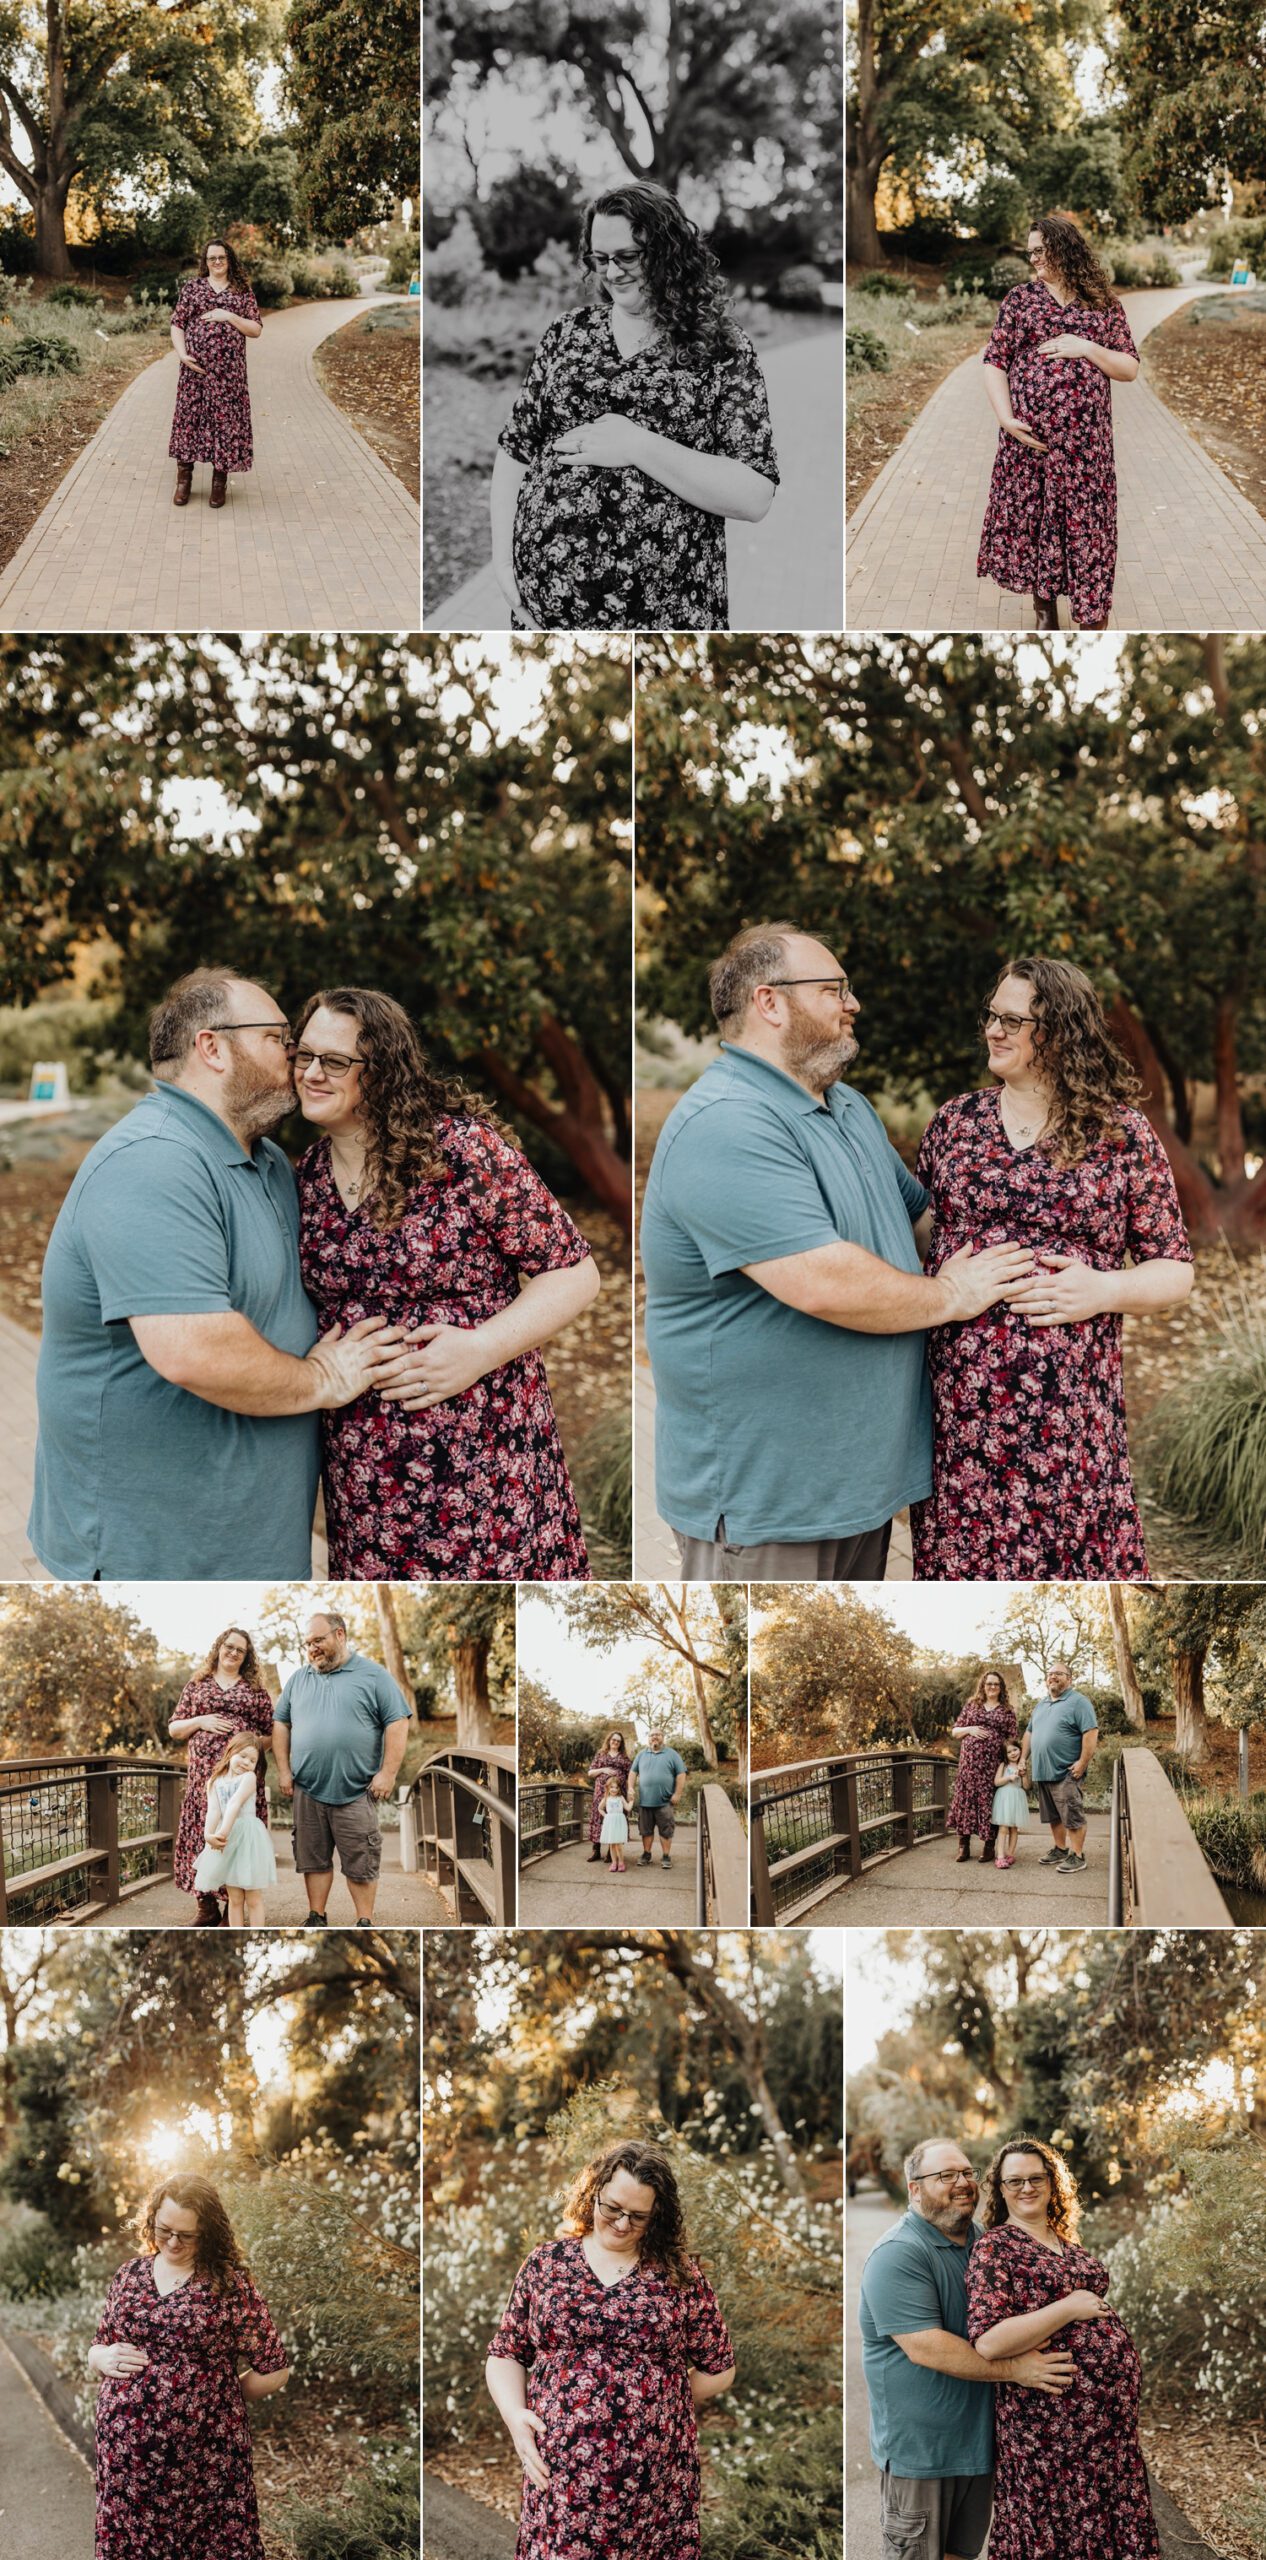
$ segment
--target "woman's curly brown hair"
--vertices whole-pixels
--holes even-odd
[[[653,316],[680,353],[695,361],[711,362],[737,351],[740,336],[728,308],[728,293],[717,258],[671,193],[649,182],[631,182],[603,192],[584,207],[581,256],[590,251],[593,223],[599,214],[627,219],[642,255],[642,270]],[[605,279],[594,276],[602,303],[611,302]]]
[[[1018,2137],[1003,2144],[990,2160],[982,2181],[980,2219],[985,2230],[1006,2223],[1010,2215],[1001,2187],[1002,2170],[1007,2159],[1022,2154],[1037,2156],[1049,2172],[1051,2184],[1047,2211],[1050,2227],[1063,2242],[1075,2241],[1081,2213],[1074,2179],[1066,2164],[1050,2146],[1036,2138]]]
[[[239,1635],[247,1646],[237,1677],[256,1686],[261,1685],[259,1666],[252,1639],[248,1631],[238,1626],[227,1626],[213,1640],[206,1659],[196,1676],[200,1680],[215,1675],[220,1649],[230,1635]]]
[[[1057,278],[1077,302],[1090,309],[1106,310],[1119,300],[1107,271],[1076,222],[1064,214],[1035,217],[1028,228],[1040,234],[1051,266]]]
[[[248,278],[229,243],[214,237],[204,246],[197,272],[200,279],[209,280],[208,251],[211,246],[216,246],[224,249],[227,262],[229,286],[234,290],[245,293],[251,290]]]
[[[294,1036],[299,1042],[312,1015],[322,1006],[353,1020],[358,1027],[361,1062],[360,1086],[367,1126],[365,1210],[378,1230],[385,1232],[399,1225],[413,1191],[425,1180],[447,1181],[453,1172],[435,1131],[441,1114],[475,1120],[505,1132],[487,1104],[455,1078],[444,1078],[428,1064],[409,1014],[392,998],[377,990],[343,986],[315,993],[302,1009]]]
[[[996,1704],[1004,1708],[1010,1704],[1004,1675],[994,1666],[985,1666],[980,1673],[974,1689],[966,1703],[966,1709],[982,1707],[986,1704],[986,1684],[991,1677],[998,1682],[1000,1695]]]
[[[639,2243],[639,2258],[660,2268],[676,2291],[691,2285],[697,2268],[688,2248],[683,2214],[674,2173],[666,2153],[654,2146],[628,2140],[614,2146],[581,2169],[567,2194],[561,2229],[566,2236],[583,2236],[593,2231],[595,2199],[614,2174],[621,2170],[654,2193],[655,2201],[649,2221]]]
[[[1141,1092],[1140,1081],[1110,1032],[1103,1006],[1087,975],[1067,961],[1020,957],[1008,961],[999,972],[994,994],[1007,977],[1017,977],[1032,986],[1035,1020],[1032,1036],[1036,1068],[1053,1089],[1050,1117],[1037,1146],[1063,1167],[1078,1165],[1094,1147],[1106,1144],[1119,1148],[1125,1143],[1124,1113],[1137,1105]]]
[[[214,2185],[204,2177],[190,2173],[179,2173],[161,2179],[152,2189],[139,2210],[135,2227],[142,2249],[151,2256],[157,2252],[156,2221],[160,2206],[166,2200],[198,2217],[193,2270],[219,2298],[232,2291],[235,2274],[248,2272],[225,2208]]]

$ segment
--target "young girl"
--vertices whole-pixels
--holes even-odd
[[[200,1894],[227,1890],[230,1927],[264,1925],[264,1888],[276,1881],[276,1863],[268,1833],[254,1811],[256,1766],[264,1745],[258,1736],[241,1731],[232,1737],[210,1775],[207,1791],[206,1844],[195,1867],[195,1888]]]
[[[1017,1740],[1011,1740],[1004,1745],[1004,1756],[995,1770],[995,1788],[990,1819],[997,1831],[994,1863],[997,1868],[1008,1868],[1014,1864],[1019,1830],[1029,1826],[1029,1810],[1026,1790],[1020,1781],[1021,1746]]]
[[[619,1778],[612,1776],[606,1780],[603,1799],[603,1815],[599,1846],[608,1849],[610,1872],[627,1872],[624,1853],[628,1838],[628,1799],[622,1794]]]

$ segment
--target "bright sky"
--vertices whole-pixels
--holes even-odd
[[[249,1632],[257,1634],[265,1591],[278,1588],[276,1584],[227,1582],[189,1582],[119,1583],[110,1585],[110,1596],[132,1610],[143,1625],[153,1630],[162,1645],[197,1658],[203,1656],[223,1627],[238,1622]],[[301,1600],[301,1618],[321,1602],[316,1586],[295,1585]],[[273,1653],[283,1680],[297,1667],[302,1656]]]
[[[897,1965],[887,1951],[881,1932],[852,1927],[848,1932],[849,1947],[845,1983],[845,2068],[850,2075],[872,2059],[882,2034],[901,2024],[909,2012],[921,1981],[916,1964]]]
[[[601,1652],[585,1644],[583,1637],[544,1601],[520,1594],[518,1616],[518,1661],[520,1669],[545,1686],[567,1712],[583,1717],[609,1711],[618,1719],[629,1682],[645,1661],[658,1649],[645,1642],[625,1643]]]

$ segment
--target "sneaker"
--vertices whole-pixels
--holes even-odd
[[[662,1867],[666,1870],[671,1867],[672,1862],[670,1856],[664,1855],[661,1860]]]
[[[1069,1853],[1062,1847],[1054,1846],[1036,1863],[1043,1867],[1058,1867]]]
[[[1075,1874],[1084,1872],[1087,1864],[1085,1855],[1069,1852],[1060,1862],[1056,1872],[1063,1874]]]
[[[639,1863],[642,1866],[650,1866],[652,1863],[651,1852],[647,1851],[640,1856]]]
[[[375,1925],[372,1919],[365,1917],[358,1917],[354,1925],[358,1928],[372,1929]]]
[[[327,1916],[323,1913],[310,1911],[304,1926],[309,1927],[324,1927],[328,1925]]]

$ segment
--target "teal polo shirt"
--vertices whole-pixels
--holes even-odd
[[[1034,1778],[1049,1784],[1064,1778],[1080,1755],[1082,1736],[1098,1724],[1097,1712],[1085,1694],[1070,1686],[1057,1701],[1048,1696],[1035,1704],[1029,1728],[1032,1773]]]
[[[259,1138],[248,1151],[210,1107],[176,1085],[157,1087],[93,1147],[79,1169],[52,1231],[43,1270],[43,1333],[37,1372],[39,1427],[29,1536],[42,1563],[58,1579],[308,1578],[319,1465],[318,1417],[248,1417],[218,1407],[167,1381],[142,1357],[128,1319],[151,1314],[241,1313],[274,1348],[302,1357],[317,1338],[316,1320],[299,1275],[297,1189],[289,1161],[274,1141]]]
[[[681,1534],[713,1541],[722,1518],[730,1545],[842,1537],[873,1530],[931,1490],[931,1411],[922,1332],[882,1335],[853,1332],[786,1306],[745,1275],[744,1266],[847,1240],[911,1274],[921,1270],[912,1227],[930,1196],[896,1155],[870,1102],[838,1081],[821,1101],[755,1053],[726,1043],[722,1055],[672,1109],[655,1148],[642,1216],[641,1247],[647,1286],[646,1336],[656,1387],[656,1490],[660,1515]]]
[[[905,2478],[948,2478],[991,2473],[994,2463],[994,2385],[955,2378],[913,2363],[895,2341],[898,2336],[936,2329],[967,2339],[967,2261],[981,2230],[973,2223],[966,2245],[958,2247],[912,2211],[907,2211],[871,2251],[863,2269],[859,2318],[863,2341],[863,2366],[870,2403],[870,2450],[875,2464]]]
[[[667,1804],[672,1800],[677,1776],[686,1774],[686,1764],[676,1750],[670,1747],[658,1753],[645,1746],[638,1751],[631,1765],[630,1777],[637,1776],[639,1802],[649,1808]]]
[[[388,1725],[408,1717],[409,1711],[398,1688],[383,1666],[351,1648],[343,1664],[327,1673],[305,1663],[289,1677],[276,1707],[275,1721],[291,1729],[291,1773],[303,1792],[325,1805],[342,1806],[364,1793],[381,1766],[383,1736]]]

